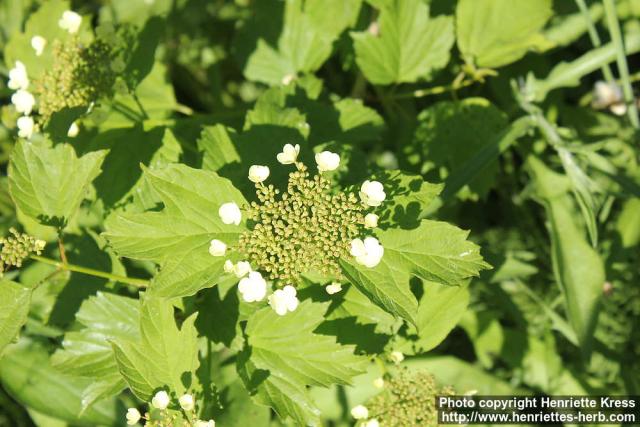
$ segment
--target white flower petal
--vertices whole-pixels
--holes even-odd
[[[240,280],[239,285],[239,290],[241,293],[244,301],[249,302],[261,301],[266,295],[267,286],[266,282],[260,273],[252,270],[247,276]]]
[[[326,292],[330,295],[336,294],[342,290],[342,285],[336,281],[325,287]]]
[[[374,207],[379,206],[385,200],[386,196],[383,185],[377,181],[371,181],[367,180],[361,185],[360,195],[361,199],[366,205]]]
[[[134,408],[128,408],[126,415],[127,425],[134,425],[138,423],[138,422],[142,417],[138,409]]]
[[[374,228],[378,226],[378,224],[379,216],[375,214],[371,213],[369,213],[365,216],[364,220],[364,224],[365,228]]]
[[[179,401],[180,407],[186,411],[190,411],[194,409],[195,405],[194,397],[190,394],[183,394],[179,399]]]
[[[23,114],[28,115],[32,112],[33,107],[35,104],[35,99],[33,95],[28,91],[23,89],[19,89],[12,95],[11,100],[15,107],[16,111]]]
[[[35,125],[32,117],[28,116],[23,116],[18,118],[17,122],[18,132],[18,136],[26,139],[30,139],[33,133]]]
[[[163,410],[167,408],[170,402],[170,398],[167,392],[165,391],[158,391],[154,396],[151,403],[154,408],[158,409]]]
[[[239,225],[242,219],[242,215],[239,206],[234,202],[228,202],[221,205],[218,212],[221,219],[224,224],[231,225],[229,224]]]
[[[62,16],[58,22],[59,27],[67,31],[71,34],[77,33],[79,29],[82,22],[82,17],[74,11],[68,10],[64,12]]]
[[[15,90],[21,89],[26,90],[29,85],[29,81],[25,65],[20,61],[16,61],[14,67],[9,72],[9,80],[7,85],[10,89]]]
[[[340,163],[340,157],[338,154],[328,151],[324,151],[315,155],[315,158],[319,172],[332,171],[338,168]]]
[[[249,170],[248,176],[251,181],[255,183],[259,183],[264,181],[269,177],[270,171],[267,166],[257,165],[252,165]]]
[[[210,243],[209,252],[212,256],[218,257],[220,256],[224,256],[226,252],[227,246],[225,243],[217,239],[213,239]]]
[[[36,54],[36,56],[41,56],[46,46],[47,42],[47,41],[44,37],[37,35],[35,35],[31,40],[31,45],[34,50]]]
[[[351,413],[352,417],[358,420],[364,419],[368,418],[369,412],[367,408],[365,406],[361,405],[357,405],[351,409]]]
[[[282,152],[277,154],[277,158],[278,162],[284,165],[288,164],[292,164],[296,162],[300,151],[300,147],[298,143],[294,146],[291,144],[286,144],[283,148]]]

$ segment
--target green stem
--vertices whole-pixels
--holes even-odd
[[[396,99],[411,98],[418,98],[445,93],[467,87],[475,83],[475,80],[465,80],[459,83],[454,83],[447,85],[431,87],[432,88],[420,89],[416,90],[406,93],[402,93],[393,95],[392,98]]]
[[[602,43],[596,28],[591,17],[589,10],[584,0],[575,0],[586,22],[589,36],[592,43],[595,47],[601,47]],[[614,82],[614,77],[609,64],[604,64],[601,69],[603,74],[606,81],[610,83]]]
[[[36,255],[31,255],[31,258],[42,263],[54,266],[60,270],[65,270],[89,275],[103,278],[139,287],[148,287],[148,281],[143,279],[131,278],[130,277],[113,274],[85,267],[75,265]]]
[[[615,5],[613,0],[603,0],[609,29],[612,41],[616,49],[616,59],[618,68],[623,85],[624,100],[627,105],[627,112],[632,126],[637,129],[640,128],[640,120],[637,106],[634,99],[633,92],[629,77],[629,73],[624,44],[617,16]]]

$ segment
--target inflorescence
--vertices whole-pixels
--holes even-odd
[[[417,427],[438,425],[436,402],[436,396],[447,395],[454,395],[452,387],[438,387],[433,376],[424,371],[412,373],[405,367],[396,375],[390,379],[379,384],[382,391],[368,402],[367,406],[360,405],[352,409],[352,417],[363,421],[359,425],[370,427],[377,427],[378,425],[388,427]]]
[[[22,114],[17,120],[18,136],[29,140],[37,129],[49,120],[53,114],[66,108],[84,107],[89,110],[93,104],[101,98],[112,96],[115,90],[122,81],[118,76],[125,70],[126,64],[123,58],[126,47],[121,46],[111,25],[100,25],[98,35],[89,45],[82,44],[78,35],[82,22],[82,16],[67,9],[58,21],[58,26],[69,33],[70,37],[65,40],[48,40],[40,35],[32,36],[31,44],[36,56],[40,56],[50,48],[54,63],[44,71],[42,75],[32,81],[23,62],[18,60],[9,72],[8,87],[15,91],[10,99],[17,113]],[[79,132],[79,126],[74,122],[69,129],[67,135],[74,138]],[[39,116],[31,115],[37,110]]]
[[[179,397],[177,402],[181,412],[168,410],[172,404],[172,399],[167,391],[161,390],[156,393],[152,398],[150,406],[154,411],[143,414],[136,408],[128,408],[126,415],[126,425],[137,425],[140,421],[144,421],[146,427],[215,427],[216,423],[211,419],[207,421],[197,419],[197,411],[195,398],[192,394],[186,393]]]
[[[2,247],[0,250],[0,276],[12,266],[19,268],[24,260],[34,253],[40,255],[47,242],[35,238],[11,228],[10,230],[11,236],[0,238],[0,244]]]
[[[290,173],[286,190],[282,192],[273,186],[264,184],[270,174],[268,166],[254,165],[250,167],[248,177],[255,184],[257,200],[242,208],[232,201],[223,204],[218,212],[223,223],[238,225],[242,222],[243,208],[250,228],[241,234],[236,251],[245,259],[235,264],[230,260],[226,261],[224,267],[226,273],[235,274],[239,280],[239,291],[246,302],[262,301],[267,295],[267,280],[272,281],[277,289],[269,296],[269,303],[280,316],[297,308],[296,290],[305,272],[316,272],[335,279],[325,290],[330,294],[340,293],[342,276],[339,260],[351,256],[360,264],[370,268],[376,267],[385,252],[379,241],[373,236],[363,236],[366,230],[377,227],[379,217],[366,209],[380,206],[386,197],[382,183],[375,181],[364,181],[358,194],[332,191],[332,182],[324,173],[337,169],[341,161],[338,154],[327,151],[316,154],[315,158],[319,173],[312,177],[307,167],[298,158],[300,147],[286,144],[277,158],[282,165],[294,165],[296,170]],[[208,250],[212,256],[226,256],[227,244],[217,239],[213,239]]]

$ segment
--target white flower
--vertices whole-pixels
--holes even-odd
[[[249,302],[254,302],[263,300],[266,295],[267,289],[267,284],[260,273],[255,271],[248,273],[248,277],[243,278],[240,280],[238,288],[242,295],[244,301]]]
[[[78,124],[74,121],[70,126],[67,133],[67,136],[71,138],[75,138],[79,133],[79,129],[80,131]]]
[[[230,224],[239,225],[242,219],[242,215],[240,209],[236,203],[232,202],[228,202],[221,205],[218,212],[221,219],[224,224]]]
[[[283,316],[289,311],[294,312],[298,306],[299,301],[296,295],[297,293],[295,288],[291,285],[287,285],[282,289],[278,289],[270,296],[268,300],[270,305],[278,315]]]
[[[249,262],[245,261],[240,261],[233,267],[233,271],[236,276],[236,277],[241,278],[245,276],[251,272],[251,266]]]
[[[622,116],[626,114],[627,108],[626,104],[622,103],[624,102],[620,102],[618,103],[612,104],[609,108],[612,113],[618,116]]]
[[[281,79],[281,83],[286,86],[290,84],[294,79],[295,81],[296,75],[294,74],[287,74]]]
[[[14,67],[9,72],[9,76],[8,87],[13,90],[23,89],[27,89],[29,85],[29,81],[25,65],[20,61],[16,61]]]
[[[225,253],[227,248],[227,245],[223,242],[217,239],[213,239],[210,243],[209,252],[211,255],[216,257],[220,256],[224,256]]]
[[[277,158],[278,162],[284,165],[288,164],[292,164],[296,162],[298,156],[300,151],[300,147],[298,143],[294,146],[291,144],[286,144],[283,148],[282,152],[277,154]]]
[[[382,389],[384,386],[385,382],[383,378],[379,377],[380,378],[376,378],[373,382],[374,387],[380,389]]]
[[[11,97],[11,101],[14,105],[17,111],[26,115],[30,114],[35,104],[35,98],[31,93],[24,89],[20,89],[15,92]]]
[[[342,285],[336,281],[325,287],[326,292],[330,295],[336,294],[342,290]]]
[[[338,154],[327,151],[320,152],[315,155],[315,159],[320,172],[331,171],[337,169],[340,163],[340,157]]]
[[[46,241],[39,239],[35,241],[35,246],[37,250],[42,250],[44,249],[46,245]]]
[[[135,408],[128,408],[126,415],[127,425],[136,425],[141,418],[141,415],[139,411]]]
[[[33,133],[34,129],[34,121],[32,117],[28,116],[23,116],[18,118],[17,122],[18,132],[18,136],[23,138],[30,139]]]
[[[373,228],[377,227],[378,223],[379,217],[378,215],[372,213],[368,213],[365,217],[364,220],[364,224],[365,228]]]
[[[82,17],[75,12],[68,10],[63,12],[62,16],[58,22],[58,26],[62,29],[66,30],[71,34],[77,33],[82,22]]]
[[[214,420],[210,419],[212,420],[205,421],[201,420],[196,421],[195,427],[215,427],[216,424]]]
[[[369,413],[368,410],[365,406],[361,405],[357,405],[351,409],[351,414],[354,418],[359,420],[368,418]]]
[[[351,253],[356,259],[358,263],[367,267],[372,268],[378,265],[384,253],[384,249],[377,239],[373,237],[367,237],[363,240],[359,239],[354,239],[351,243]]]
[[[44,37],[37,35],[35,35],[31,40],[31,45],[34,50],[35,50],[36,56],[41,56],[47,43],[47,41]]]
[[[377,419],[374,418],[367,421],[363,424],[363,427],[379,427],[380,424],[379,423]]]
[[[622,89],[616,83],[608,83],[603,81],[599,81],[594,84],[593,103],[594,108],[605,108],[613,104],[623,101],[623,96]]]
[[[232,261],[230,260],[226,260],[224,264],[224,272],[227,273],[232,273],[234,270],[234,265]]]
[[[379,206],[385,199],[386,197],[383,186],[380,182],[376,181],[371,181],[367,180],[361,185],[360,196],[361,200],[367,205],[373,207]]]
[[[152,399],[151,403],[154,408],[158,409],[163,410],[167,408],[170,402],[170,398],[166,391],[160,391],[156,393]]]
[[[249,174],[248,176],[251,181],[255,183],[259,183],[265,181],[268,177],[270,173],[268,166],[256,165],[252,165],[249,170]]]
[[[180,407],[186,411],[190,411],[194,409],[195,405],[194,399],[192,395],[190,394],[183,394],[179,399],[179,401]]]
[[[397,364],[401,363],[404,359],[404,355],[402,352],[398,351],[392,351],[389,358],[393,363]]]

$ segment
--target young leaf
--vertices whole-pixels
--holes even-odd
[[[557,282],[562,289],[569,321],[575,332],[584,353],[589,354],[599,310],[599,305],[605,278],[604,264],[599,254],[589,245],[576,224],[566,191],[569,185],[562,177],[548,169],[540,160],[532,157],[527,161],[535,180],[537,193],[542,200],[549,218],[553,267]]]
[[[59,144],[52,148],[44,147],[21,140],[15,145],[9,166],[9,186],[12,197],[18,208],[24,213],[44,225],[53,225],[59,227],[64,227],[71,216],[75,213],[83,199],[88,186],[101,171],[101,165],[108,151],[103,150],[90,153],[78,158],[73,148],[67,144]]]
[[[32,290],[18,283],[4,279],[0,281],[0,358],[2,355],[3,351],[8,344],[12,342],[17,335],[27,319],[32,292]]]
[[[242,230],[242,226],[224,225],[218,214],[219,206],[232,201],[241,206],[246,204],[244,197],[228,180],[220,177],[214,172],[193,169],[183,165],[170,165],[162,170],[145,169],[144,174],[147,182],[164,204],[164,210],[157,212],[115,214],[107,220],[105,236],[119,255],[161,263],[160,272],[150,285],[149,292],[157,296],[174,297],[191,295],[204,288],[213,286],[223,270],[224,257],[212,257],[208,251],[209,242],[216,237],[229,245],[233,244]]]
[[[246,328],[247,342],[248,347],[238,363],[238,369],[247,387],[257,389],[256,399],[261,403],[272,406],[282,418],[291,417],[299,424],[313,424],[317,422],[318,412],[308,397],[305,387],[309,385],[317,385],[327,387],[333,384],[349,384],[353,377],[363,372],[367,359],[353,354],[354,346],[339,346],[333,337],[315,334],[314,331],[323,320],[327,304],[314,303],[308,300],[300,304],[297,310],[284,316],[279,316],[268,306],[254,313],[248,320]]]
[[[83,411],[97,400],[115,395],[125,388],[126,384],[120,373],[109,341],[118,339],[134,341],[139,340],[139,331],[137,327],[139,312],[139,302],[134,299],[106,293],[98,292],[96,296],[91,297],[83,303],[76,316],[77,322],[82,325],[82,329],[66,333],[60,350],[56,351],[51,359],[52,365],[63,372],[72,375],[90,378],[93,383],[83,391],[82,401]]]
[[[431,19],[429,15],[429,7],[421,0],[393,0],[382,5],[378,26],[365,32],[351,33],[354,43],[357,64],[369,81],[375,84],[383,85],[395,83],[412,82],[422,79],[430,78],[434,71],[443,68],[449,61],[451,48],[454,41],[452,17],[442,16]]]
[[[166,300],[147,296],[142,304],[140,314],[140,342],[118,337],[112,341],[115,358],[120,372],[135,395],[143,401],[149,401],[157,389],[164,389],[180,395],[194,386],[195,372],[199,365],[197,341],[197,331],[194,325],[196,315],[188,317],[179,329],[175,323],[173,305]]]
[[[549,44],[539,32],[543,27],[552,14],[552,0],[460,0],[457,5],[456,12],[457,43],[465,61],[476,66],[486,68],[497,68],[516,61],[525,55],[528,50],[543,47]]]
[[[287,0],[283,2],[266,1],[257,3],[253,19],[247,22],[236,41],[237,52],[244,63],[244,74],[249,79],[273,85],[280,84],[300,73],[314,72],[325,62],[332,52],[332,45],[342,31],[356,19],[362,0]]]

